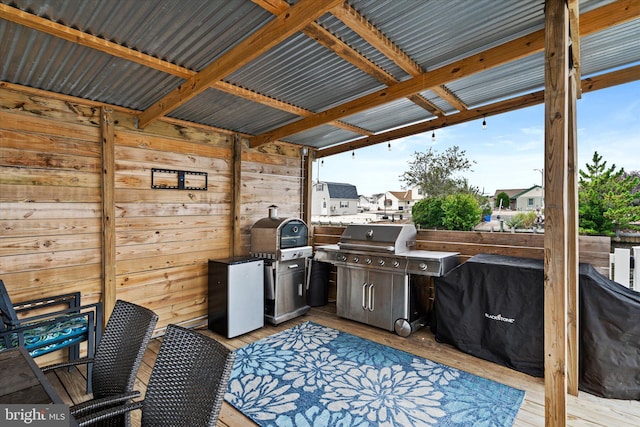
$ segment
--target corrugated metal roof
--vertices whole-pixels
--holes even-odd
[[[343,142],[352,140],[362,136],[362,135],[339,128],[333,127],[329,125],[323,125],[289,136],[282,139],[288,142],[310,146],[316,148],[322,148]]]
[[[194,71],[201,70],[274,19],[272,14],[250,0],[154,0],[138,1],[116,0],[0,0],[0,2]],[[368,25],[372,25],[425,70],[432,70],[543,28],[544,20],[544,0],[408,1],[386,0],[348,0]],[[183,82],[182,78],[41,32],[0,18],[0,80],[144,111]],[[382,83],[299,31],[225,77],[225,82],[318,114],[386,88]],[[172,117],[253,135],[272,131],[301,118],[296,115],[219,90],[207,89],[167,114]],[[447,83],[446,87],[471,108],[543,88],[544,82],[544,55],[539,53]],[[585,37],[581,41],[582,77],[640,63],[640,18]],[[395,99],[352,114],[340,120],[378,133],[435,117],[406,98]],[[409,74],[330,12],[316,21],[340,40],[400,81],[410,79]],[[362,138],[361,134],[324,124],[285,137],[281,140],[322,148]],[[427,87],[419,92],[447,115],[456,113],[457,109]],[[581,14],[608,4],[613,0],[581,0]]]
[[[367,17],[369,21],[426,70],[436,68],[513,39],[543,27],[544,17],[543,12],[544,0],[514,1],[477,0],[471,1],[428,1],[420,2],[385,0],[378,1],[352,2],[354,8]]]
[[[583,77],[619,67],[625,65],[630,65],[640,61],[640,19],[639,19],[585,37],[581,39],[581,59],[582,73]]]
[[[166,93],[181,83],[183,79],[166,74],[132,62],[117,58],[102,52],[41,33],[0,19],[0,37],[3,54],[0,63],[0,80],[59,93],[135,109],[144,109],[159,99]]]
[[[250,87],[258,92],[303,108],[316,112],[322,111],[335,105],[346,102],[361,95],[384,87],[380,82],[340,58],[335,54],[303,34],[297,34],[224,79],[243,87]]]
[[[220,91],[212,89],[208,89],[172,112],[170,116],[175,118],[209,125],[224,129],[250,134],[265,132],[275,126],[297,120],[298,116],[257,103]]]

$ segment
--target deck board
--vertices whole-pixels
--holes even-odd
[[[405,339],[392,333],[335,316],[335,304],[330,303],[326,306],[313,308],[305,315],[285,322],[277,326],[267,325],[260,329],[232,339],[227,339],[204,328],[198,329],[203,333],[213,337],[234,349],[306,321],[312,321],[392,347],[490,379],[526,391],[525,399],[513,425],[519,427],[544,426],[544,382],[542,378],[537,378],[466,354],[449,345],[436,342],[429,328],[422,328]],[[598,426],[605,427],[636,426],[640,425],[640,401],[626,401],[600,398],[581,391],[578,397],[567,395],[568,426]],[[63,371],[47,374],[68,404],[72,404],[87,399],[78,392],[84,389],[85,377],[78,371],[69,372]],[[150,344],[145,354],[135,387],[142,391],[146,385],[162,339],[154,339]],[[224,403],[217,426],[237,427],[256,425],[228,404]],[[133,426],[140,426],[140,412],[132,416]]]

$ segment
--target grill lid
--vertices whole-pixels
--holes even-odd
[[[350,249],[367,251],[393,253],[394,254],[408,252],[415,244],[417,232],[413,224],[403,224],[399,225],[383,224],[349,224],[342,234],[338,246],[342,249]]]

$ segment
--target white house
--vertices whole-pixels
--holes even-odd
[[[357,213],[359,202],[359,198],[356,187],[351,184],[318,181],[313,185],[312,198],[312,215],[317,216],[352,215]]]
[[[538,185],[535,185],[526,189],[504,189],[496,190],[494,197],[495,198],[502,192],[506,193],[510,199],[510,206],[503,206],[503,209],[509,209],[519,211],[529,211],[538,209],[543,207],[543,202],[544,196],[542,187]]]
[[[542,188],[538,185],[534,185],[534,186],[515,195],[516,206],[516,210],[521,211],[530,211],[538,209],[543,207],[543,202],[544,196]]]
[[[378,210],[399,211],[406,211],[410,212],[414,204],[418,201],[423,198],[421,191],[417,188],[403,191],[388,191],[383,194],[378,195]]]

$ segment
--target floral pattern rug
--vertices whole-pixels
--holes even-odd
[[[225,400],[261,426],[298,427],[353,426],[511,426],[524,398],[523,391],[398,350],[311,322],[307,322],[238,349]]]

